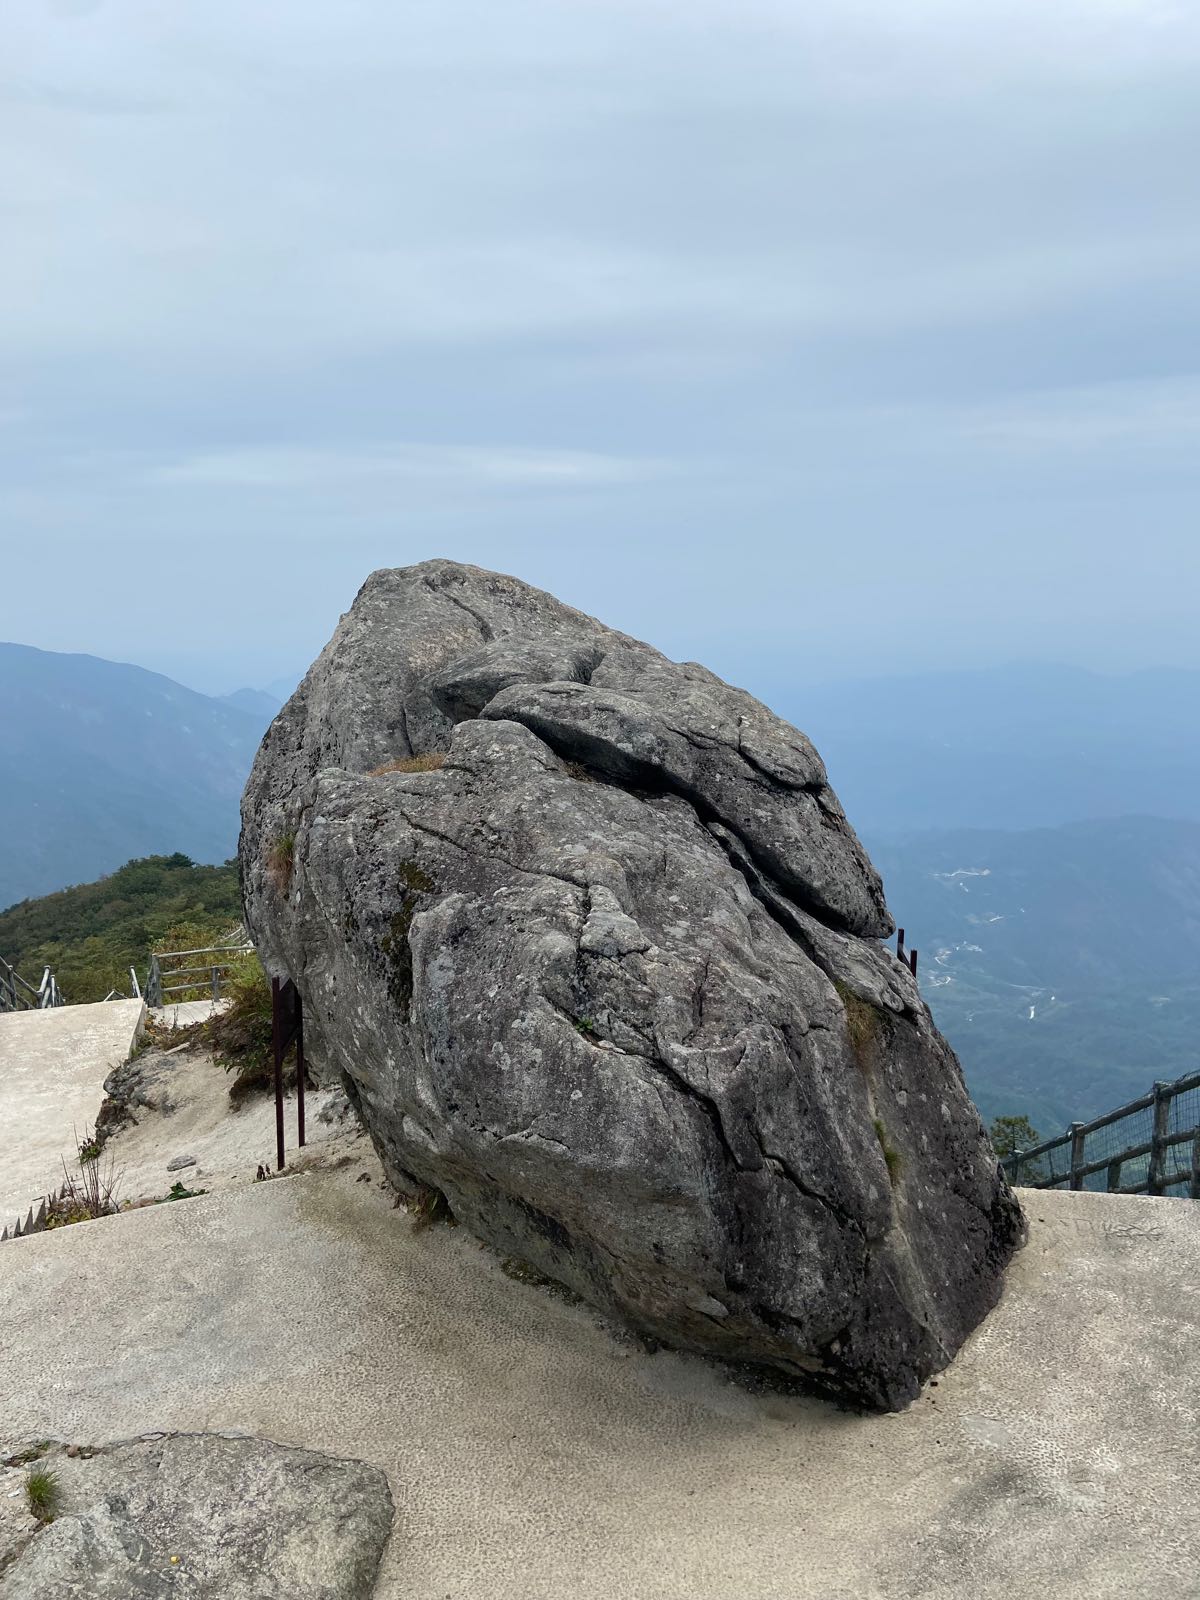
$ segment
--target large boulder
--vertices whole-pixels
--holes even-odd
[[[843,813],[812,743],[758,702],[695,664],[679,664],[512,578],[438,560],[373,575],[264,741],[243,800],[242,860],[247,921],[269,972],[293,976],[305,1001],[306,1040],[322,1071],[344,1077],[392,1179],[404,1190],[436,1189],[474,1233],[656,1339],[736,1361],[766,1364],[873,1407],[899,1407],[949,1358],[996,1299],[1023,1225],[948,1046],[935,1029],[911,973],[879,942],[892,928],[879,879]]]

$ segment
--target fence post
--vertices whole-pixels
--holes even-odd
[[[295,993],[296,1021],[296,1056],[298,1145],[304,1148],[306,1141],[305,1114],[305,1084],[306,1066],[304,1048],[303,1021],[303,1003],[298,990]]]
[[[1159,1081],[1153,1085],[1153,1125],[1147,1191],[1151,1195],[1161,1195],[1163,1191],[1163,1172],[1165,1149],[1164,1142],[1168,1132],[1169,1116],[1171,1100],[1171,1084]]]
[[[1191,1179],[1189,1187],[1189,1197],[1193,1200],[1200,1200],[1200,1127],[1198,1127],[1194,1136],[1191,1151]]]
[[[213,1004],[216,1004],[220,997],[220,984],[219,967],[213,966],[211,973],[211,995]]]
[[[1122,1158],[1118,1157],[1110,1161],[1107,1170],[1107,1191],[1111,1193],[1119,1191],[1121,1170],[1123,1163]]]
[[[1015,1186],[1019,1180],[1022,1153],[1020,1149],[1014,1149],[1011,1153],[1009,1159],[1011,1163],[1010,1181]]]
[[[1079,1170],[1083,1164],[1085,1138],[1084,1123],[1071,1123],[1069,1130],[1071,1140],[1069,1189],[1073,1191],[1082,1190],[1083,1178]]]
[[[272,1014],[273,1080],[275,1102],[277,1171],[283,1171],[285,1164],[283,1092],[283,1053],[282,1038],[283,1026],[281,984],[277,977],[271,977]]]
[[[161,1007],[162,999],[161,970],[157,954],[152,952],[147,980],[146,999],[148,1006],[152,1008]]]

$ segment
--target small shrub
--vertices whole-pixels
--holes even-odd
[[[56,1474],[49,1467],[36,1467],[27,1474],[25,1485],[27,1502],[30,1512],[42,1523],[52,1523],[61,1500],[61,1488]]]
[[[235,1103],[256,1092],[269,1091],[273,1083],[272,1000],[270,982],[257,956],[251,953],[230,972],[225,989],[226,1005],[210,1019],[207,1029],[215,1060],[235,1076],[228,1093]]]
[[[291,886],[294,871],[295,849],[295,831],[287,831],[275,838],[268,847],[266,854],[266,870],[269,878],[279,895],[286,895]]]
[[[273,1084],[272,1003],[270,982],[256,954],[250,953],[230,971],[225,988],[226,1005],[211,1018],[206,1027],[216,1061],[235,1076],[228,1093],[236,1104],[256,1092],[268,1092]],[[294,1067],[290,1076],[294,1083]]]
[[[393,759],[370,770],[367,776],[376,777],[392,773],[419,773],[439,770],[445,765],[446,753],[437,751],[403,758]]]
[[[898,1180],[902,1167],[902,1156],[889,1141],[885,1125],[881,1118],[875,1118],[873,1125],[888,1172],[890,1182],[894,1186]]]
[[[77,1155],[72,1166],[63,1158],[64,1181],[59,1194],[47,1208],[47,1228],[51,1229],[116,1213],[119,1209],[116,1197],[120,1176],[111,1157],[106,1162],[103,1157],[100,1142],[86,1127],[82,1141],[77,1138]]]
[[[198,1197],[207,1194],[207,1189],[190,1190],[181,1181],[176,1181],[165,1196],[160,1197],[152,1203],[161,1204]]]

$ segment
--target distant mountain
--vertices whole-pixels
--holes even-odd
[[[827,764],[832,782],[856,828],[863,833],[931,828],[1034,828],[1133,813],[1200,820],[1200,671],[1158,670],[1113,677],[1059,666],[1024,666],[975,672],[954,672],[783,689],[763,697],[812,738]]]
[[[244,687],[221,697],[222,702],[233,706],[258,720],[266,728],[281,709],[283,702],[274,695],[264,690]]]
[[[239,797],[263,731],[263,718],[224,701],[202,696],[156,673],[87,656],[51,653],[11,643],[0,648],[0,907],[114,870],[132,857],[180,851],[200,862],[222,862],[236,853]]]
[[[960,1055],[970,1088],[985,1115],[1026,1112],[1046,1135],[1142,1093],[1152,1081],[1200,1068],[1200,823],[1127,816],[1023,832],[974,830],[933,832],[893,838],[867,834],[866,842],[883,875],[891,910],[919,950],[921,986],[941,1027]]]

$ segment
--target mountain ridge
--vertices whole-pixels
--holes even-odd
[[[7,642],[0,644],[0,700],[5,706],[3,738],[0,742],[0,907],[75,883],[89,882],[134,857],[181,850],[198,861],[224,862],[236,850],[240,793],[264,727],[261,719],[146,669],[81,653],[58,653]]]

